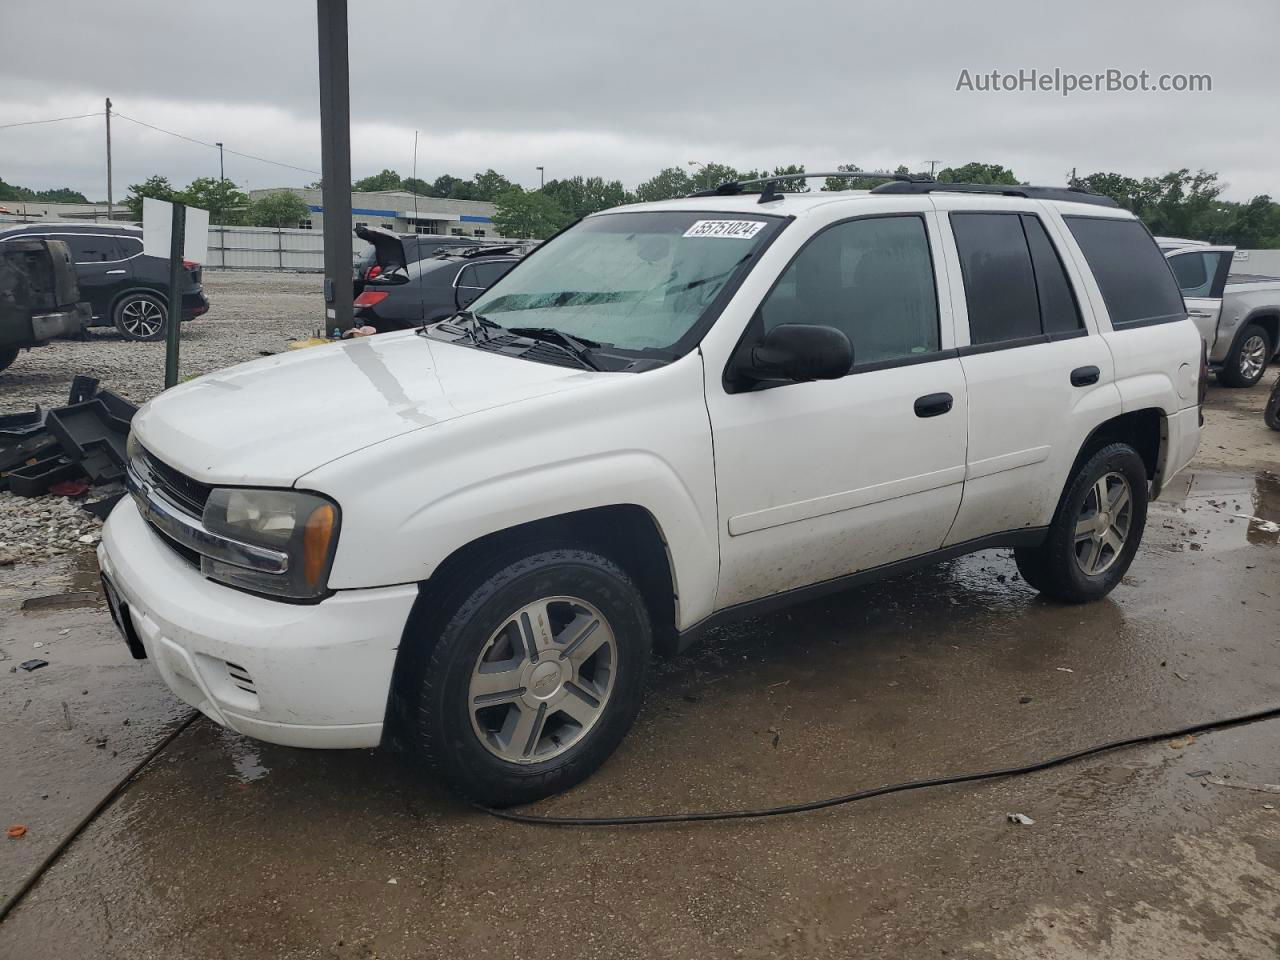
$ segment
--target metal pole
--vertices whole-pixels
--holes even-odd
[[[349,74],[346,0],[317,0],[320,105],[322,146],[322,189],[326,319],[326,329],[348,330],[353,324],[353,275],[350,149]]]
[[[107,178],[107,218],[109,223],[113,218],[112,158],[111,139],[111,99],[105,98],[106,140]]]
[[[180,285],[184,255],[186,209],[184,204],[175,202],[172,205],[171,247],[170,251],[168,312],[166,320],[166,346],[165,389],[172,387],[178,382],[179,345],[182,309],[182,296]]]
[[[540,175],[540,190],[545,188],[545,168],[542,166],[537,166],[537,170],[539,171]]]
[[[216,145],[219,149],[220,178],[220,183],[225,180],[223,149],[223,142],[216,142]]]

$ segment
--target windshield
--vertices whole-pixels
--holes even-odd
[[[556,237],[502,278],[471,305],[471,310],[505,327],[549,327],[586,340],[634,351],[671,348],[690,332],[726,285],[740,275],[782,222],[776,217],[750,214],[663,211],[608,214],[588,218]]]

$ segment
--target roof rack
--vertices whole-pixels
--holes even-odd
[[[951,183],[915,180],[900,181],[882,184],[872,189],[871,193],[884,194],[925,194],[936,192],[974,193],[1072,202],[1119,208],[1119,204],[1112,198],[1083,188],[1018,185]]]
[[[924,175],[914,174],[904,174],[875,171],[838,171],[834,172],[824,172],[784,174],[747,180],[728,181],[708,190],[697,191],[687,196],[692,197],[722,196],[742,194],[747,186],[758,184],[764,184],[759,203],[766,203],[781,199],[776,185],[783,181],[800,180],[820,177],[858,179],[885,179],[906,184],[933,183],[932,179]]]

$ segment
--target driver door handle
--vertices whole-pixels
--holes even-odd
[[[1073,370],[1070,375],[1070,381],[1073,386],[1080,387],[1095,384],[1099,381],[1100,375],[1100,369],[1096,366],[1091,365],[1079,367]]]
[[[944,392],[926,395],[917,399],[914,404],[915,413],[918,417],[925,418],[937,416],[945,414],[951,410],[953,405],[953,395]]]
[[[112,270],[105,271],[105,275],[123,275],[127,273],[127,270],[123,269],[118,269]]]

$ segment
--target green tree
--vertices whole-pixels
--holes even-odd
[[[443,198],[451,198],[456,187],[464,182],[458,178],[448,174],[444,174],[435,179],[432,185],[432,195]]]
[[[288,191],[276,191],[254,199],[250,202],[247,212],[247,220],[255,226],[284,227],[296,227],[302,221],[310,218],[310,209],[303,199],[296,194]]]
[[[670,167],[662,170],[649,180],[638,185],[635,192],[637,200],[648,202],[687,196],[693,189],[692,180],[684,170],[678,167]]]
[[[502,236],[516,238],[544,239],[564,226],[570,220],[569,216],[554,199],[540,191],[525,191],[519,187],[514,187],[495,198],[494,224]]]
[[[192,181],[178,196],[182,203],[210,211],[210,222],[220,224],[233,223],[239,221],[239,215],[249,204],[249,197],[243,192],[237,189],[233,181],[209,177],[203,177]]]
[[[130,184],[124,203],[134,220],[140,220],[142,216],[143,199],[148,197],[172,202],[181,199],[178,192],[173,187],[167,177],[154,175],[140,184]]]
[[[35,199],[35,192],[26,187],[8,184],[0,177],[0,201],[7,200],[31,200]]]
[[[85,195],[68,187],[64,187],[39,191],[35,193],[35,200],[53,203],[89,203]]]
[[[573,221],[596,212],[629,202],[633,199],[619,180],[607,181],[600,177],[588,177],[577,176],[563,180],[553,180],[546,183],[541,192],[552,198]]]
[[[510,191],[514,185],[504,176],[491,169],[489,169],[482,173],[477,173],[471,181],[473,195],[467,199],[485,201],[493,201],[500,195]]]
[[[426,197],[434,196],[432,185],[420,178],[409,177],[404,179],[401,183],[401,188],[411,193]]]
[[[400,176],[396,171],[385,169],[379,173],[354,181],[352,185],[353,192],[373,192],[399,189],[403,183]]]
[[[937,179],[942,182],[984,184],[996,184],[1017,185],[1022,184],[1012,171],[998,164],[971,162],[959,167],[947,167],[938,172]]]
[[[685,193],[713,189],[724,183],[749,178],[731,166],[712,162],[699,165],[688,179],[690,189]]]

